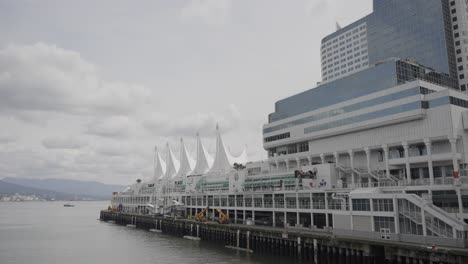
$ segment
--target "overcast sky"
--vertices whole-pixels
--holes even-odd
[[[238,154],[246,144],[250,160],[266,158],[262,147],[261,128],[274,108],[275,101],[313,87],[321,80],[319,51],[321,38],[335,30],[335,23],[346,25],[372,11],[372,0],[176,0],[158,1],[82,0],[72,1],[0,0],[0,177],[60,178],[98,181],[106,183],[128,184],[138,178],[149,179],[152,174],[153,149],[155,145],[165,152],[165,143],[169,141],[177,156],[179,149],[179,138],[183,137],[190,152],[195,152],[195,134],[199,131],[209,152],[214,152],[215,124],[219,123],[226,144],[233,154]]]

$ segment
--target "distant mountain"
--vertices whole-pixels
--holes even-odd
[[[0,195],[2,194],[11,195],[15,194],[30,195],[35,195],[41,198],[49,200],[51,199],[60,200],[70,200],[74,199],[74,195],[47,190],[23,186],[3,181],[0,180]]]
[[[110,199],[112,192],[118,191],[122,191],[127,186],[119,185],[112,185],[104,184],[99,182],[91,181],[65,180],[66,179],[41,179],[19,178],[15,178],[10,177],[2,179],[2,181],[22,186],[53,191],[63,193],[71,194],[81,196],[88,196],[105,199]]]

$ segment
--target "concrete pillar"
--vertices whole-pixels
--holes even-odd
[[[405,160],[406,166],[406,182],[409,183],[410,183],[411,179],[410,160],[409,162],[409,146],[407,142],[402,142],[402,145],[404,149]]]
[[[255,212],[256,211],[252,210],[252,220],[255,224]]]
[[[286,211],[282,212],[284,213],[284,227],[288,226],[287,225],[287,212]]]
[[[289,160],[287,159],[285,160],[286,166],[286,171],[289,171]]]
[[[302,166],[301,166],[300,162],[300,158],[296,158],[295,160],[297,165],[297,169],[300,170]]]
[[[456,148],[457,139],[455,138],[450,138],[449,140],[451,145],[452,159],[453,166],[454,170],[453,175],[454,178],[458,178],[459,176],[459,166],[457,156],[457,146]]]
[[[433,165],[431,145],[431,140],[428,138],[427,137],[424,141],[427,153],[428,161],[428,166],[430,182],[431,185],[434,185],[434,178]]]
[[[423,232],[423,236],[427,236],[426,224],[425,217],[425,213],[424,206],[425,208],[424,203],[421,207],[421,216],[422,226]]]
[[[313,239],[313,249],[314,255],[313,260],[314,258],[314,263],[318,263],[318,251],[319,249],[317,239]]]
[[[307,157],[308,165],[312,165],[312,160],[311,156],[309,156]]]
[[[274,210],[272,213],[273,217],[272,218],[272,224],[274,228],[276,225],[276,214]]]
[[[325,208],[327,213],[325,214],[326,218],[326,225],[324,225],[328,227],[329,225],[329,219],[328,208],[329,210],[328,206],[329,208],[328,203],[327,194],[325,191],[324,195],[325,193]]]
[[[299,258],[301,255],[301,249],[302,251],[301,246],[301,237],[297,237],[297,251]]]
[[[338,152],[334,152],[335,163],[337,167],[341,166],[339,164],[339,156]],[[342,177],[342,171],[340,170],[338,170],[338,179],[341,179]]]
[[[323,164],[325,164],[325,156],[322,152],[322,154],[320,154],[321,162]]]
[[[371,171],[371,161],[370,163],[371,155],[371,151],[369,147],[365,147],[364,149],[366,156],[367,165],[367,169],[370,174]]]
[[[400,234],[399,214],[398,211],[398,201],[396,197],[397,196],[393,196],[393,203],[394,213],[393,211],[395,226],[395,232],[396,234]]]
[[[240,230],[238,229],[236,233],[236,245],[238,249],[240,246]]]
[[[299,205],[299,201],[298,194],[296,191],[296,209],[300,209],[298,208],[300,207]],[[296,217],[296,224],[299,224],[300,220],[299,215],[299,211],[297,210]]]
[[[385,165],[386,174],[387,178],[390,178],[389,160],[389,150],[388,145],[382,145],[383,152]]]
[[[459,213],[460,215],[463,214],[463,206],[461,193],[461,189],[459,188],[456,189],[456,190],[458,202],[459,209]]]
[[[348,150],[348,153],[350,157],[350,163],[351,169],[354,169],[354,154],[353,150]],[[354,172],[351,172],[351,180],[353,187],[355,187],[354,184],[355,186],[355,181]]]
[[[250,240],[249,242],[250,238],[250,231],[247,231],[246,238],[246,248],[249,249],[250,249]]]

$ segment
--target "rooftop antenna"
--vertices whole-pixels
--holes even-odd
[[[338,31],[342,29],[342,27],[338,24],[340,23],[336,22],[336,31]]]

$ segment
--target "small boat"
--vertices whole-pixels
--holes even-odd
[[[67,203],[68,204],[64,204],[64,207],[74,207],[75,205]]]

